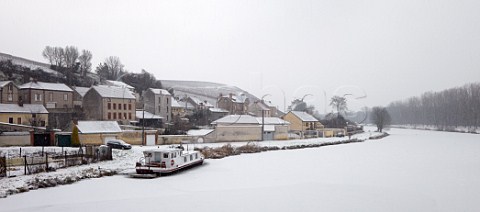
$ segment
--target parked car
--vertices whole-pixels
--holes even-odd
[[[111,148],[122,149],[130,149],[132,148],[131,145],[123,141],[123,140],[114,139],[112,140],[108,140],[107,142],[107,146],[110,146]]]

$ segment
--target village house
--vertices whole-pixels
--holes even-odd
[[[83,108],[83,99],[85,95],[90,89],[90,87],[75,87],[73,88],[74,92],[73,99],[74,108]]]
[[[21,93],[23,103],[28,104],[42,104],[49,112],[60,111],[70,111],[73,107],[73,90],[66,85],[62,83],[55,83],[39,82],[33,81],[19,86]]]
[[[303,138],[307,137],[305,136],[307,135],[314,134],[313,138],[314,137],[318,137],[320,132],[322,131],[324,127],[316,118],[309,114],[305,112],[301,111],[290,111],[281,118],[291,123],[290,130],[295,133],[297,133]]]
[[[49,113],[42,104],[19,104],[0,104],[0,122],[12,124],[24,125],[35,126],[40,126],[44,127],[48,125],[48,115]]]
[[[272,116],[270,107],[264,102],[264,100],[253,101],[249,106],[248,109],[249,114],[254,116],[261,117],[262,117],[262,114],[265,117],[270,117]]]
[[[84,96],[83,100],[83,104],[85,115],[87,120],[108,120],[121,122],[123,124],[130,124],[130,121],[135,121],[136,110],[135,108],[136,98],[128,89],[119,87],[111,86],[100,85],[98,86],[93,86]]]
[[[197,97],[189,96],[186,101],[194,107],[194,110],[205,110],[209,108],[213,108],[214,106],[206,100],[201,100],[198,98]]]
[[[233,115],[234,114],[242,115],[243,114],[247,114],[248,108],[248,106],[250,102],[249,100],[244,94],[238,95],[229,94],[228,96],[223,96],[225,95],[220,94],[217,100],[217,107],[229,111],[229,114]]]
[[[208,119],[212,121],[215,120],[217,120],[224,117],[228,115],[229,111],[219,108],[209,108],[208,112],[209,116],[209,118]]]
[[[19,88],[11,81],[0,81],[0,103],[3,104],[17,104],[19,100]]]
[[[172,118],[175,117],[184,117],[185,115],[185,107],[181,105],[180,104],[176,99],[172,98],[172,104],[171,102],[172,110]]]
[[[150,88],[145,91],[143,95],[144,99],[145,111],[147,111],[153,114],[158,115],[164,118],[164,122],[169,124],[172,120],[172,96],[168,91],[163,89],[158,89]]]

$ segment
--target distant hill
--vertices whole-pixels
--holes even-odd
[[[176,97],[180,97],[185,95],[190,96],[196,96],[202,100],[206,100],[212,104],[215,105],[220,94],[225,95],[233,94],[238,95],[245,94],[249,98],[251,102],[260,99],[255,96],[240,88],[233,86],[218,83],[206,82],[192,81],[170,80],[160,80],[163,88],[173,92]]]

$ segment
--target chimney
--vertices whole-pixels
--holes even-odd
[[[232,93],[229,93],[229,98],[232,99],[233,95]]]

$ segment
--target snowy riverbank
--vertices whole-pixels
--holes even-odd
[[[41,173],[30,175],[25,175],[0,179],[0,198],[10,195],[25,192],[42,188],[53,187],[59,185],[70,184],[85,179],[129,173],[133,171],[135,164],[143,155],[144,150],[152,148],[164,148],[168,146],[151,147],[143,146],[135,146],[130,150],[113,150],[113,160],[56,170],[55,172]],[[254,145],[263,151],[319,147],[327,145],[332,145],[363,141],[382,134],[375,132],[366,132],[352,136],[352,140],[349,141],[347,137],[339,138],[322,138],[299,140],[273,141],[253,142],[217,143],[193,144],[187,145],[187,148],[195,148],[199,149],[218,148],[226,145],[237,148],[248,145]],[[8,152],[11,155],[19,154],[19,147],[9,147],[7,148],[0,148],[0,151]],[[42,147],[23,147],[21,151],[28,152],[38,151]]]

